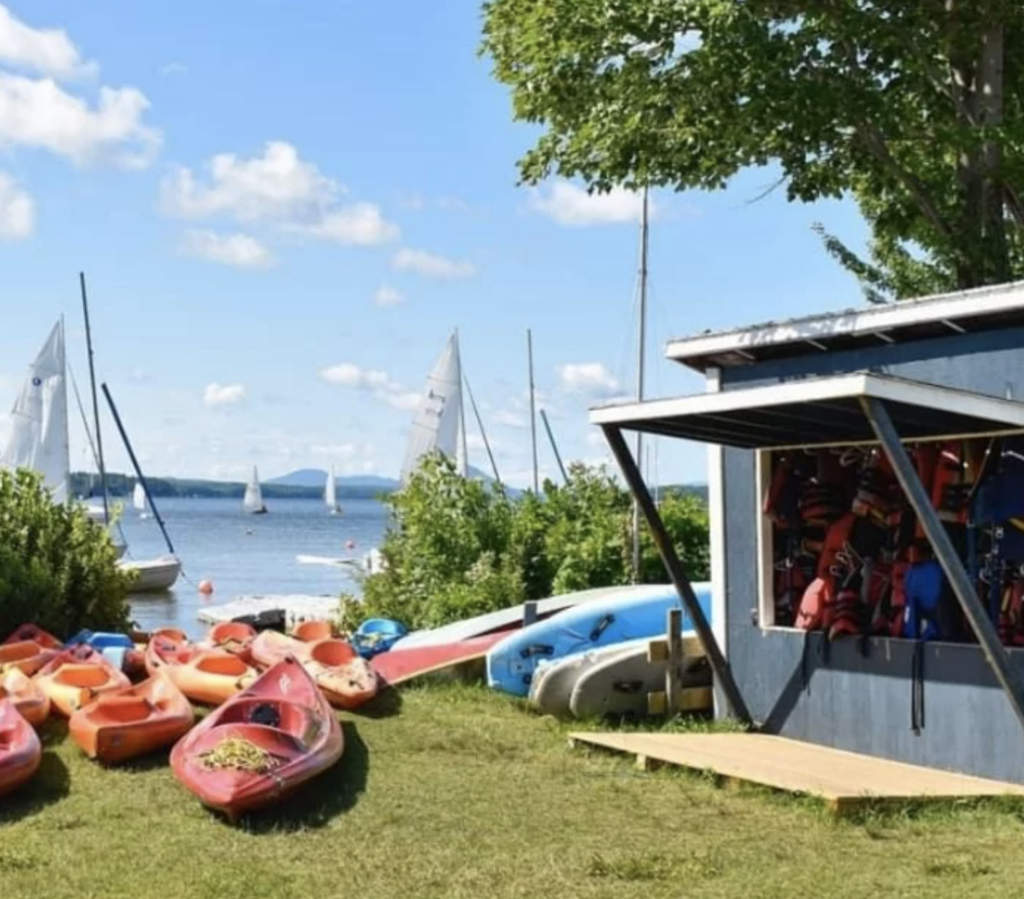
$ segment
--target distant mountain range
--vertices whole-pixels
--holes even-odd
[[[293,487],[314,488],[322,492],[326,486],[327,471],[316,469],[300,469],[276,478],[269,479],[263,482],[264,489],[269,485],[279,485]],[[372,475],[352,475],[336,477],[336,484],[339,488],[343,486],[362,487],[370,487],[383,490],[396,490],[401,483],[396,479]]]

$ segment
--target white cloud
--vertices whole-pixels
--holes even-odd
[[[453,279],[471,277],[477,272],[474,265],[468,261],[456,261],[418,249],[403,248],[396,253],[392,260],[392,266],[398,270],[407,270],[416,272],[427,277],[446,279]]]
[[[223,385],[213,382],[205,388],[203,400],[207,407],[217,407],[235,405],[245,400],[246,391],[244,385],[240,384]]]
[[[186,219],[198,219],[226,216],[242,223],[266,222],[285,230],[348,245],[372,246],[391,241],[399,236],[398,226],[386,220],[378,207],[369,203],[339,205],[339,198],[347,192],[343,185],[322,173],[315,164],[302,160],[295,146],[283,141],[266,142],[262,156],[245,159],[231,153],[216,154],[208,163],[209,184],[201,184],[191,169],[180,167],[162,181],[161,206],[165,214]]]
[[[419,394],[405,389],[401,384],[393,380],[385,371],[362,368],[352,363],[346,362],[320,369],[320,377],[330,383],[358,389],[366,392],[395,409],[410,411],[416,409],[419,403]]]
[[[382,285],[376,292],[374,298],[374,302],[377,306],[386,307],[395,306],[404,302],[404,295],[396,289],[387,285]]]
[[[591,398],[607,398],[619,395],[622,389],[619,382],[603,364],[595,363],[571,363],[557,367],[561,388],[569,393],[581,394]]]
[[[186,74],[188,71],[188,67],[183,63],[179,61],[173,61],[161,67],[161,75],[168,76],[179,74]]]
[[[273,266],[276,261],[268,249],[253,237],[240,233],[222,235],[206,230],[191,230],[186,232],[179,246],[179,251],[186,255],[210,261],[242,268],[267,268]]]
[[[94,62],[83,62],[79,51],[64,30],[48,28],[34,28],[14,17],[6,6],[0,4],[0,62],[14,67],[34,70],[58,78],[76,78],[95,74],[97,68]]]
[[[585,444],[590,448],[595,449],[608,449],[608,443],[602,432],[598,429],[592,429],[587,431],[584,440]]]
[[[356,444],[352,443],[346,443],[342,444],[311,444],[308,451],[313,455],[345,459],[350,459],[356,456],[358,452],[358,448]]]
[[[495,412],[492,418],[493,422],[497,425],[519,429],[523,429],[528,427],[529,423],[528,419],[520,413],[515,411],[502,409]]]
[[[18,240],[30,236],[34,228],[34,203],[31,197],[7,174],[0,172],[0,240]]]
[[[152,161],[159,149],[161,141],[160,132],[143,124],[142,117],[151,104],[138,89],[100,87],[97,106],[93,109],[83,100],[68,93],[51,78],[34,79],[0,72],[0,145],[19,145],[47,150],[81,165],[106,159],[128,168],[143,168]]]
[[[604,224],[618,224],[640,221],[642,214],[642,194],[621,188],[615,188],[606,193],[592,193],[565,180],[556,180],[546,194],[543,189],[532,190],[530,197],[531,208],[548,216],[560,224],[575,227]],[[649,217],[653,218],[656,211],[653,201],[649,201]]]
[[[463,212],[468,212],[470,209],[470,205],[460,198],[450,195],[443,195],[437,201],[440,208],[448,211]]]

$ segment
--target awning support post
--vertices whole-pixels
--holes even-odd
[[[678,594],[691,619],[718,683],[721,685],[732,714],[744,724],[751,725],[753,721],[724,656],[707,621],[637,465],[622,435],[621,429],[613,425],[601,425],[604,435],[630,489],[646,519],[656,546]]]
[[[971,582],[904,448],[901,440],[883,403],[875,398],[861,397],[860,402],[925,533],[981,646],[1019,721],[1024,727],[1024,687],[1018,674]]]

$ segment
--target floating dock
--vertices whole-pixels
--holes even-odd
[[[283,594],[254,594],[237,596],[233,601],[221,605],[201,608],[197,617],[202,622],[211,625],[235,619],[242,616],[266,613],[282,612],[289,628],[302,621],[331,619],[338,613],[340,599],[334,595]]]
[[[1024,786],[954,773],[872,757],[772,735],[758,734],[591,733],[575,732],[569,735],[570,745],[598,747],[636,755],[637,765],[647,770],[665,763],[714,773],[728,781],[756,784],[791,793],[811,795],[823,800],[838,816],[881,803],[912,803],[927,800],[960,800],[970,798],[1012,796],[1024,799]]]

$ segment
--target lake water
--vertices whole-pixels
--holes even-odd
[[[157,506],[184,569],[172,592],[131,596],[132,616],[144,630],[166,625],[177,626],[194,638],[207,630],[196,618],[202,606],[227,603],[241,594],[297,593],[338,595],[342,591],[359,592],[349,567],[299,563],[295,556],[302,554],[361,560],[366,552],[380,544],[389,511],[373,499],[341,499],[345,514],[333,517],[319,500],[267,500],[268,515],[245,514],[238,499],[157,499]],[[142,560],[167,553],[167,547],[155,518],[142,519],[130,506],[123,511],[122,530],[129,547],[124,558]],[[215,591],[208,597],[198,592],[198,583],[205,578],[211,582]]]

